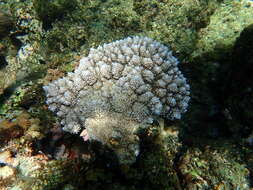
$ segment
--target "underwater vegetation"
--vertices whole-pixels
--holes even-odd
[[[57,19],[59,20],[60,19],[66,15],[69,12],[73,10],[74,10],[77,5],[77,2],[74,0],[70,1],[66,0],[52,0],[54,1],[48,0],[34,0],[33,3],[38,19],[42,21],[44,29],[45,28],[51,27],[51,23]]]
[[[252,72],[252,24],[253,2],[248,0],[158,0],[89,0],[85,1],[81,0],[70,1],[64,0],[0,0],[0,147],[0,189],[24,190],[83,189],[162,189],[179,190],[188,189],[215,190],[231,189],[252,190],[253,157],[252,148]],[[139,151],[133,162],[120,165],[118,156],[112,147],[85,141],[79,135],[67,133],[63,130],[58,117],[50,111],[46,101],[46,95],[42,87],[67,76],[67,72],[74,72],[80,65],[80,60],[88,55],[89,50],[103,44],[126,38],[128,36],[146,36],[160,42],[171,49],[180,62],[179,68],[191,87],[191,98],[187,112],[183,114],[181,120],[175,120],[155,118],[152,125],[139,131]],[[112,140],[112,144],[118,141]]]

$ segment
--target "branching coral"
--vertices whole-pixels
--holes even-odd
[[[85,127],[91,140],[95,140],[112,147],[111,139],[121,139],[120,142],[125,141],[124,143],[115,143],[126,146],[122,149],[127,149],[127,144],[129,137],[134,135],[136,131],[141,125],[145,126],[153,122],[156,117],[162,117],[170,119],[180,119],[182,113],[186,112],[189,99],[189,87],[184,77],[177,67],[178,61],[172,54],[169,48],[156,41],[147,37],[141,37],[135,36],[100,46],[96,49],[91,49],[89,55],[81,59],[79,66],[75,71],[70,73],[65,77],[52,82],[48,85],[44,87],[47,97],[47,102],[49,109],[57,113],[61,120],[63,126],[63,130],[73,133],[78,133]],[[137,146],[135,146],[133,153],[139,152]],[[101,131],[110,131],[109,133]]]

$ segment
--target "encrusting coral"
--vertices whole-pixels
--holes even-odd
[[[81,59],[79,66],[74,72],[70,72],[67,76],[54,81],[43,87],[47,96],[47,103],[51,111],[55,112],[61,119],[61,123],[65,131],[77,134],[84,129],[86,130],[84,139],[96,140],[113,149],[119,157],[119,161],[125,162],[126,159],[121,159],[121,155],[126,155],[126,151],[130,154],[129,161],[132,162],[139,151],[138,138],[135,134],[136,130],[141,126],[147,126],[153,122],[157,117],[161,117],[169,119],[180,119],[182,113],[186,112],[189,100],[190,88],[181,72],[177,67],[178,61],[172,54],[169,48],[150,38],[135,36],[100,46],[96,49],[91,49],[89,55]]]

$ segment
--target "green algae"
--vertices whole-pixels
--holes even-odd
[[[238,151],[240,151],[240,148],[237,148],[233,143],[229,142],[225,142],[223,147],[216,143],[212,143],[212,147],[207,146],[203,148],[189,148],[180,158],[178,164],[179,171],[183,177],[184,184],[186,189],[194,189],[198,188],[203,189],[249,189],[250,185],[248,179],[249,175],[249,171],[246,166],[238,155]]]
[[[35,10],[39,19],[43,22],[44,26],[45,27],[49,27],[50,24],[57,19],[60,19],[70,11],[74,9],[75,9],[76,5],[77,4],[75,0],[70,1],[66,0],[52,0],[54,1],[46,0],[34,0],[33,3]]]
[[[14,187],[10,189],[13,190],[18,189],[22,190],[24,189],[39,190],[49,190],[57,187],[70,179],[71,178],[67,178],[67,176],[71,177],[71,166],[70,162],[66,161],[50,161],[45,164],[39,164],[35,162],[37,161],[30,160],[27,158],[20,158],[19,161],[20,163],[18,167],[19,175],[15,183],[16,183]]]
[[[149,1],[142,1],[137,4],[138,8],[145,9],[141,11],[147,14],[141,15],[141,21],[144,21],[143,28],[143,32],[144,34],[169,44],[174,51],[179,54],[180,57],[186,60],[188,55],[189,57],[195,48],[195,45],[197,41],[198,34],[198,30],[203,27],[208,23],[208,18],[212,13],[215,7],[216,7],[220,4],[215,1],[199,1],[186,0],[182,1],[154,1],[150,4]]]
[[[196,49],[193,54],[192,53],[193,58],[203,54],[207,56],[212,59],[216,59],[216,60],[222,56],[220,52],[224,53],[229,51],[233,46],[237,37],[239,36],[243,29],[253,23],[253,19],[251,15],[253,14],[252,4],[248,1],[241,0],[239,1],[224,1],[214,12],[210,17],[210,23],[198,33],[198,40],[196,45]]]

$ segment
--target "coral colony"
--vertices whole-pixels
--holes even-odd
[[[81,136],[86,140],[93,140],[98,141],[114,150],[121,163],[132,163],[138,154],[139,150],[139,140],[136,131],[141,127],[151,125],[154,119],[160,117],[170,119],[180,119],[182,113],[186,112],[189,100],[190,88],[181,72],[177,67],[178,61],[172,54],[169,48],[150,38],[134,36],[103,45],[95,49],[91,49],[88,56],[81,59],[78,67],[74,72],[70,72],[67,76],[54,81],[44,87],[47,98],[47,103],[51,111],[55,112],[60,119],[64,131],[76,134],[81,132]]]

